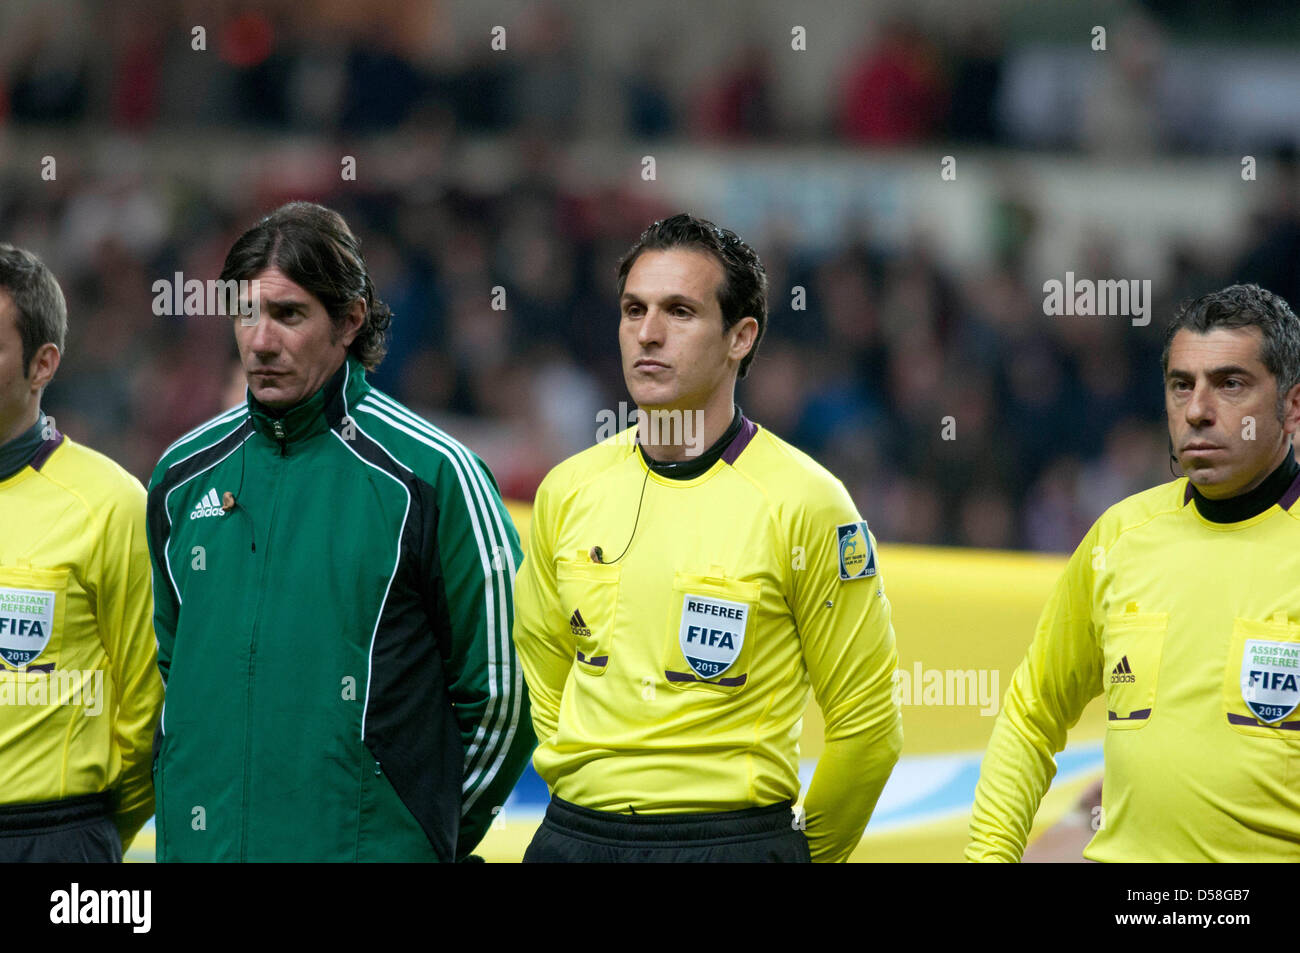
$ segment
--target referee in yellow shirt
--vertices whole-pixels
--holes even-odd
[[[537,492],[526,557],[517,579],[515,639],[529,689],[538,744],[533,763],[553,794],[543,825],[525,854],[525,862],[844,861],[856,846],[901,748],[901,719],[891,680],[897,664],[894,636],[873,538],[842,484],[816,462],[742,415],[733,402],[735,380],[749,369],[766,324],[766,276],[756,254],[731,232],[686,214],[652,224],[621,262],[619,339],[625,383],[639,408],[637,425],[565,461],[549,473]],[[826,743],[799,817],[791,813],[799,792],[797,741],[811,692],[826,717]]]
[[[1101,516],[1072,556],[1040,619],[1036,635],[1009,688],[984,760],[971,821],[968,861],[1019,861],[1038,806],[1056,769],[1053,758],[1089,700],[1104,693],[1107,713],[1101,823],[1083,856],[1096,861],[1300,861],[1300,498],[1300,474],[1291,443],[1300,423],[1300,322],[1284,300],[1255,285],[1235,285],[1183,305],[1168,329],[1163,364],[1169,434],[1185,477],[1122,500]]]
[[[0,862],[117,861],[153,811],[150,751],[162,700],[152,624],[152,592],[145,529],[145,493],[139,482],[107,458],[66,438],[40,410],[41,395],[58,368],[67,327],[66,304],[54,276],[33,254],[0,243]]]

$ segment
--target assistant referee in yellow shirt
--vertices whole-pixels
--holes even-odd
[[[1300,861],[1300,498],[1300,474],[1291,443],[1300,423],[1300,322],[1284,300],[1255,285],[1235,285],[1183,305],[1168,329],[1163,364],[1169,436],[1185,477],[1122,500],[1101,516],[1072,556],[1040,619],[1036,635],[1008,690],[983,765],[972,816],[968,861],[1019,861],[1038,806],[1056,769],[1053,758],[1089,700],[1104,692],[1107,712],[1101,825],[1083,855],[1095,861]]]
[[[58,368],[67,328],[66,304],[54,276],[35,255],[0,243],[0,862],[117,861],[153,811],[150,748],[163,697],[152,624],[152,590],[145,530],[145,493],[141,484],[110,459],[65,437],[40,410],[40,398]]]
[[[625,381],[639,409],[637,423],[552,469],[537,492],[526,557],[517,579],[515,639],[529,687],[538,745],[533,761],[553,797],[524,861],[794,861],[846,859],[856,845],[901,749],[901,719],[892,679],[897,663],[890,611],[871,534],[842,484],[816,462],[742,415],[733,402],[735,382],[750,366],[766,323],[766,276],[756,254],[731,232],[685,214],[652,224],[621,262],[619,340]],[[790,811],[799,794],[797,742],[811,691],[826,717],[826,743],[799,818]]]

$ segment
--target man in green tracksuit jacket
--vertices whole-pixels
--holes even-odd
[[[149,485],[148,524],[155,588],[155,625],[166,696],[154,761],[158,860],[262,861],[461,861],[474,849],[516,782],[534,745],[525,689],[511,639],[514,573],[521,557],[517,534],[486,465],[459,443],[368,384],[364,373],[382,358],[390,313],[375,296],[355,239],[340,215],[317,206],[296,202],[269,215],[238,240],[227,257],[222,280],[255,280],[252,318],[233,322],[248,385],[248,401],[204,424],[166,449]]]

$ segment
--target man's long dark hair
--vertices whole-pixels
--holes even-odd
[[[272,266],[321,301],[336,327],[341,326],[356,299],[364,300],[366,308],[364,323],[348,350],[369,370],[377,369],[387,351],[392,314],[388,306],[377,298],[356,238],[340,214],[317,204],[298,201],[277,208],[240,236],[228,253],[220,276],[221,280],[250,280]]]

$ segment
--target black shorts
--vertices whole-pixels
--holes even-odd
[[[110,813],[109,798],[105,793],[32,804],[0,805],[0,863],[31,862],[41,863],[64,862],[94,862],[114,863],[122,861],[122,845],[119,833]]]
[[[789,803],[736,811],[700,814],[621,814],[596,811],[553,797],[542,824],[523,857],[524,863],[585,863],[810,862],[809,848],[803,831],[798,829]]]

